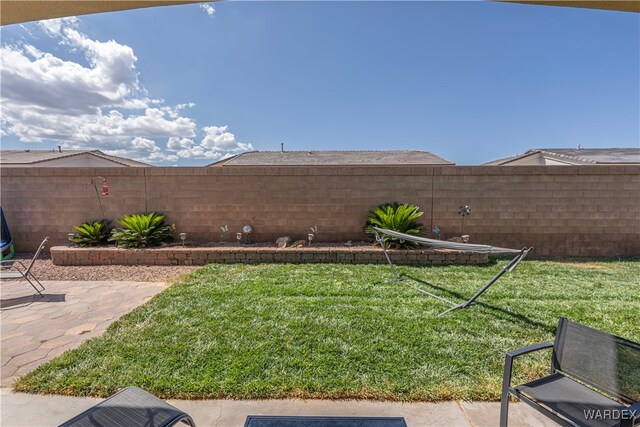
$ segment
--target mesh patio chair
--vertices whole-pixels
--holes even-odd
[[[58,427],[118,427],[122,426],[133,427],[166,427],[173,426],[181,422],[191,427],[195,427],[195,423],[189,415],[149,393],[137,387],[128,387],[83,412],[62,424]]]
[[[46,244],[49,238],[50,237],[45,237],[28,266],[17,260],[6,260],[0,261],[0,265],[3,269],[0,269],[0,280],[17,280],[24,279],[37,291],[40,296],[43,296],[42,293],[45,289],[38,279],[34,276],[31,270]],[[17,265],[22,266],[21,270]]]
[[[559,323],[554,342],[542,343],[507,352],[505,359],[501,407],[500,426],[507,427],[509,401],[512,396],[522,401],[560,425],[567,426],[628,427],[640,426],[640,344],[561,318]],[[517,386],[511,384],[514,358],[546,348],[553,349],[551,360],[551,371],[549,375]]]

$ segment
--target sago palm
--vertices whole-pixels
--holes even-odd
[[[366,219],[365,232],[375,236],[373,226],[406,234],[418,236],[421,232],[422,224],[415,221],[424,214],[418,206],[405,203],[392,202],[383,204],[370,211]],[[417,243],[384,235],[380,235],[386,247],[403,248],[417,246]]]
[[[72,240],[75,244],[81,247],[105,245],[108,241],[110,229],[110,221],[105,219],[101,220],[89,221],[77,226],[72,227],[76,230]]]
[[[165,216],[156,212],[150,212],[150,213],[125,216],[118,221],[122,228],[115,228],[111,234],[110,241],[115,241],[119,247],[127,247],[125,248],[158,246],[163,242],[167,242],[172,240],[172,227],[164,225]]]

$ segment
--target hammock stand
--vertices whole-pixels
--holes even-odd
[[[507,272],[511,273],[534,247],[524,248],[520,250],[496,247],[485,245],[471,244],[443,241],[410,235],[376,227],[372,227],[374,231],[376,240],[383,250],[386,259],[390,267],[394,278],[393,282],[403,282],[408,286],[431,297],[435,298],[450,305],[450,308],[438,314],[438,318],[454,310],[467,308],[474,304],[477,298],[479,298],[484,292]],[[494,254],[515,254],[515,257],[494,276],[481,287],[473,296],[463,303],[458,304],[420,288],[402,280],[398,274],[380,235],[383,234],[393,237],[414,242],[424,246],[470,252]]]

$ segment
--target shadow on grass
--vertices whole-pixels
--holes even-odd
[[[489,269],[494,267],[500,261],[509,261],[511,258],[490,256],[488,262],[483,264],[464,265],[448,264],[439,264],[419,266],[426,270],[433,269],[456,267],[462,267],[485,268]],[[387,273],[384,274],[389,276],[387,279],[381,279],[370,283],[371,286],[394,282],[393,273],[389,268]],[[412,267],[410,266],[393,264],[399,277],[410,276],[403,272],[403,267]]]
[[[480,301],[476,301],[470,306],[481,306],[490,310],[484,312],[500,319],[515,321],[540,329],[549,333],[555,333],[555,325],[548,325],[539,321],[517,313]],[[447,293],[449,297],[453,297],[459,300],[459,303],[463,303],[469,299],[472,295],[464,295],[460,293],[431,283],[407,274],[400,274],[401,279],[409,279],[429,287],[433,289]],[[447,314],[452,316],[455,312]]]

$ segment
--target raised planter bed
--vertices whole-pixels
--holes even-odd
[[[203,265],[211,263],[332,263],[377,264],[386,262],[383,252],[379,247],[367,246],[330,246],[326,244],[322,246],[280,249],[275,247],[257,246],[179,247],[174,246],[158,248],[136,249],[117,249],[112,247],[96,248],[80,248],[61,246],[55,246],[51,248],[52,263],[61,266],[96,265]],[[488,263],[488,255],[456,251],[421,249],[414,250],[389,250],[390,255],[394,263],[402,265],[476,264]]]

